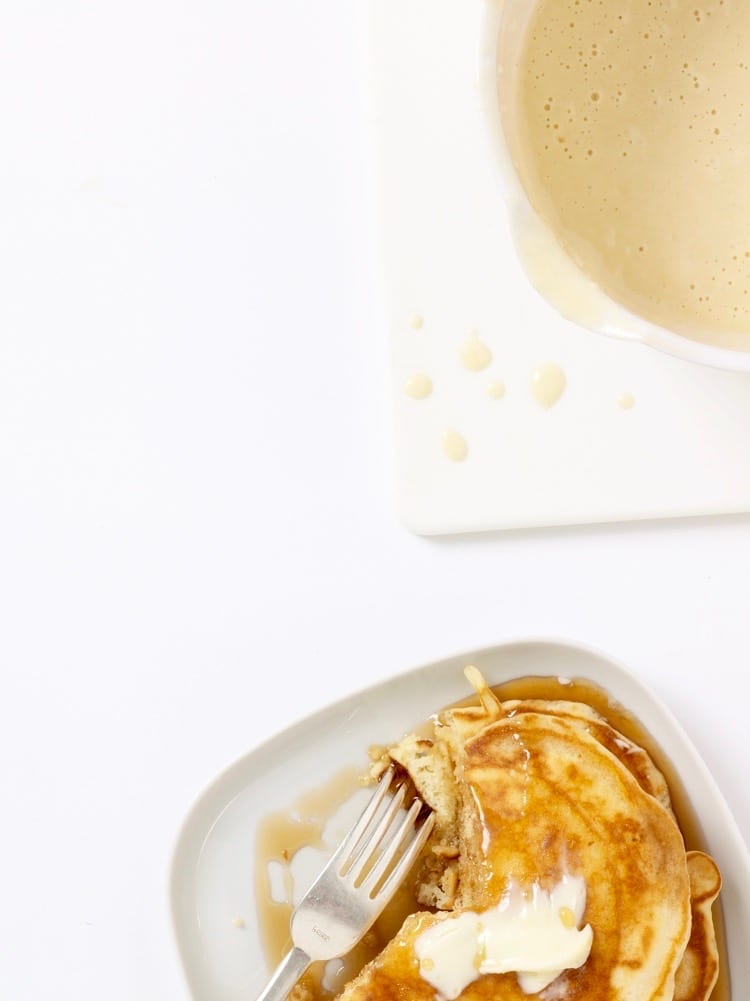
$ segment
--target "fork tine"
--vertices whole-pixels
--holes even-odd
[[[418,830],[413,839],[399,859],[381,886],[377,887],[376,897],[382,894],[387,895],[393,887],[403,880],[414,863],[427,840],[434,824],[435,816],[431,811]],[[414,805],[418,805],[421,810],[422,805],[421,801],[417,800]],[[372,888],[369,893],[372,897]]]
[[[402,807],[405,797],[405,789],[402,784],[397,789],[373,832],[362,838],[362,847],[351,858],[344,874],[354,881],[356,887],[363,874],[367,872],[368,865],[372,863],[381,844],[392,829],[394,819]]]
[[[377,862],[367,874],[361,885],[368,893],[372,892],[392,863],[407,840],[408,836],[413,829],[414,822],[423,806],[419,799],[415,799],[384,848]]]
[[[395,772],[393,766],[390,766],[380,779],[376,790],[362,813],[336,850],[325,868],[337,867],[342,860],[347,861],[359,845],[365,832],[382,803],[392,783]]]
[[[294,909],[290,927],[294,948],[288,957],[301,955],[308,961],[326,960],[345,955],[359,942],[380,914],[415,861],[433,827],[434,815],[431,811],[420,825],[420,813],[426,808],[419,798],[414,799],[408,811],[403,811],[402,805],[406,787],[400,783],[388,804],[384,805],[395,771],[389,769],[362,814]],[[270,1001],[265,995],[257,1001]]]

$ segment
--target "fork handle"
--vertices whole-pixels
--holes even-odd
[[[294,947],[283,959],[275,971],[271,979],[256,1001],[285,1001],[288,995],[311,964],[311,959],[302,949]]]

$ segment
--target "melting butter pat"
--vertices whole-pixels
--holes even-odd
[[[440,997],[452,1001],[472,982],[484,974],[516,972],[520,988],[527,994],[540,992],[557,978],[564,970],[578,968],[587,961],[594,936],[590,925],[578,928],[585,909],[586,897],[585,881],[579,877],[564,876],[549,892],[536,884],[525,890],[512,880],[505,895],[497,905],[481,913],[467,911],[431,926],[416,939],[415,948],[422,978],[433,986]]]

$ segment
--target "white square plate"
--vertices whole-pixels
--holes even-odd
[[[175,848],[171,876],[171,902],[176,941],[189,988],[195,1001],[249,1001],[259,993],[269,975],[260,943],[254,898],[253,874],[256,833],[260,820],[273,811],[287,810],[298,797],[316,787],[348,765],[366,767],[368,745],[392,742],[438,709],[469,695],[462,669],[468,662],[477,665],[491,685],[528,675],[588,679],[605,689],[642,723],[677,770],[701,824],[709,850],[725,877],[721,898],[726,927],[731,982],[738,985],[750,983],[750,952],[747,948],[747,930],[750,926],[750,855],[724,799],[695,748],[672,714],[626,669],[596,651],[560,642],[523,641],[475,651],[410,671],[347,698],[287,729],[229,767],[200,797],[185,820]],[[232,919],[241,916],[246,926],[238,930]]]

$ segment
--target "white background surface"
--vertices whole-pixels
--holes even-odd
[[[743,770],[749,747],[741,698],[747,665],[750,520],[743,518],[560,530],[428,541],[408,535],[394,517],[386,386],[388,360],[372,266],[357,50],[357,3],[134,2],[130,4],[5,0],[0,38],[0,284],[0,754],[4,810],[0,862],[0,997],[15,1001],[53,997],[67,1001],[178,999],[186,996],[171,938],[166,891],[169,857],[179,824],[194,798],[219,770],[272,732],[340,695],[424,661],[521,635],[554,635],[596,644],[631,667],[674,711],[707,761],[744,832],[750,820]]]

